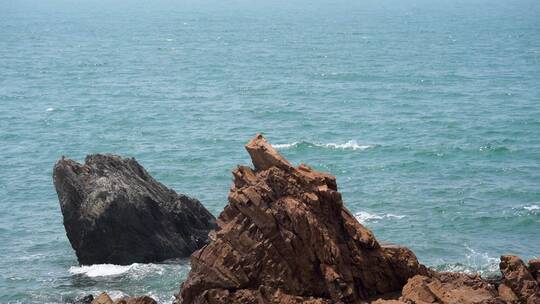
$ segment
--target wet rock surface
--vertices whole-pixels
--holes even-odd
[[[68,238],[77,255],[79,263],[84,265],[107,263],[126,265],[136,262],[153,262],[178,257],[186,257],[209,242],[208,232],[216,227],[215,219],[198,200],[175,192],[157,181],[133,158],[122,158],[118,156],[97,154],[87,156],[84,165],[63,157],[55,166],[53,176],[54,183],[59,199],[65,227]]]
[[[399,291],[411,276],[420,274],[428,275],[429,271],[418,262],[413,252],[405,248],[392,245],[381,246],[370,230],[359,223],[343,204],[334,176],[316,171],[305,165],[294,167],[271,147],[260,134],[245,146],[251,157],[255,169],[241,165],[233,171],[234,181],[229,194],[228,204],[218,219],[218,227],[211,243],[192,255],[192,269],[179,294],[178,301],[184,303],[359,303],[373,296]]]

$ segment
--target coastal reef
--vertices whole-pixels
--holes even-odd
[[[186,257],[209,242],[208,233],[217,226],[215,218],[198,200],[175,192],[157,181],[133,158],[123,158],[119,156],[95,154],[87,156],[84,165],[63,157],[54,166],[53,179],[63,216],[63,221],[68,238],[77,256],[79,263],[85,265],[107,263],[125,265],[137,262],[154,262],[179,257]]]
[[[260,134],[245,145],[254,167],[240,166],[233,171],[233,181],[225,208],[218,218],[216,231],[210,234],[211,242],[191,255],[192,268],[175,301],[183,304],[222,303],[306,303],[313,304],[348,303],[407,304],[442,303],[515,303],[540,304],[539,270],[540,262],[534,259],[527,265],[516,256],[502,256],[501,261],[501,277],[492,279],[460,273],[439,273],[420,264],[412,251],[402,246],[380,243],[371,231],[359,223],[344,205],[334,176],[317,171],[304,164],[295,167],[279,154]]]

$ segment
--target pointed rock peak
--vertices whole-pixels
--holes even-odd
[[[246,149],[250,155],[252,162],[254,166],[257,171],[262,170],[266,170],[274,166],[283,169],[293,169],[294,167],[271,146],[261,134],[257,134],[252,140],[245,145]]]

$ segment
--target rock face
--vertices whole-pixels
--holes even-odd
[[[260,134],[246,145],[255,169],[241,166],[233,171],[234,181],[229,194],[228,204],[218,219],[218,227],[211,243],[192,254],[192,268],[177,300],[184,303],[358,303],[374,296],[399,291],[411,276],[418,275],[429,275],[429,271],[418,262],[413,252],[406,248],[392,245],[381,246],[370,230],[361,225],[344,206],[334,176],[316,171],[305,165],[294,167],[271,147]]]
[[[118,156],[97,154],[87,156],[84,165],[63,157],[54,167],[53,180],[59,199],[67,236],[78,257],[79,263],[84,265],[101,263],[128,264],[136,262],[154,262],[176,257],[184,257],[208,243],[208,232],[216,227],[215,219],[198,200],[177,193],[153,179],[133,157],[124,159]]]
[[[523,261],[519,257],[510,255],[501,256],[500,268],[504,278],[504,284],[512,290],[522,303],[531,303],[540,304],[540,286],[531,273]]]

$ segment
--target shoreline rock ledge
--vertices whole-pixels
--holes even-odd
[[[133,158],[123,158],[113,155],[94,154],[86,157],[84,165],[64,157],[55,164],[53,172],[53,181],[58,195],[67,236],[78,258],[79,263],[84,265],[108,263],[124,265],[140,262],[155,262],[178,257],[186,257],[209,242],[208,233],[216,227],[215,217],[197,200],[175,192],[157,181]]]
[[[192,268],[176,299],[176,303],[191,304],[281,303],[286,304],[306,303],[311,304],[371,303],[375,304],[423,304],[430,303],[453,304],[489,304],[512,303],[540,304],[540,260],[531,260],[528,266],[515,256],[502,256],[501,262],[502,277],[487,280],[479,276],[460,273],[439,273],[420,264],[412,251],[404,247],[379,243],[371,231],[359,223],[343,204],[334,176],[316,171],[303,164],[295,168],[275,150],[260,134],[245,145],[255,169],[241,165],[233,171],[233,181],[225,208],[218,218],[218,228],[211,235],[212,242],[191,255]]]

